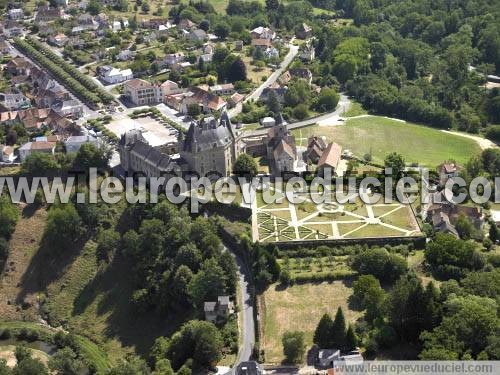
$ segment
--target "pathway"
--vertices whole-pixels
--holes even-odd
[[[444,132],[448,134],[451,134],[467,138],[474,140],[480,146],[481,150],[485,150],[491,148],[496,148],[497,146],[495,143],[485,138],[478,136],[470,134],[459,132],[446,130],[442,130],[442,132]]]

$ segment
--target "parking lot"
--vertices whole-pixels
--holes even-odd
[[[167,125],[165,125],[154,119],[148,116],[135,119],[131,119],[125,114],[119,114],[106,127],[115,134],[120,137],[121,135],[130,130],[139,129],[143,131],[143,135],[148,142],[153,146],[157,146],[172,142],[177,142],[177,136],[173,128]]]

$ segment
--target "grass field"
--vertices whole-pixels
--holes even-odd
[[[434,168],[443,161],[453,159],[463,165],[473,156],[479,154],[481,150],[478,144],[473,140],[444,133],[436,129],[377,116],[368,116],[358,118],[348,119],[344,125],[332,127],[325,127],[313,126],[292,131],[297,138],[307,138],[313,135],[325,136],[329,141],[333,141],[352,151],[356,156],[361,157],[371,151],[374,162],[382,163],[386,155],[392,152],[397,152],[403,155],[407,163],[417,162],[422,165]]]
[[[352,289],[349,283],[342,281],[335,281],[331,283],[307,284],[295,285],[282,290],[278,285],[271,285],[261,298],[262,334],[262,349],[264,349],[266,363],[281,363],[284,358],[281,340],[283,333],[288,330],[298,330],[305,333],[307,351],[311,346],[314,331],[322,315],[328,312],[333,318],[338,308],[342,307],[347,322],[353,323],[361,316],[361,312],[350,310],[348,306],[348,300],[352,293]]]

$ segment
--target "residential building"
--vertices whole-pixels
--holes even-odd
[[[129,80],[133,78],[133,73],[131,69],[126,69],[122,70],[109,66],[101,66],[98,70],[100,80],[107,84],[115,84],[123,82]]]
[[[297,29],[296,34],[297,38],[302,39],[307,39],[311,37],[312,35],[312,28],[305,23],[301,23]]]
[[[481,207],[472,207],[454,204],[445,199],[443,190],[432,195],[433,202],[436,202],[435,197],[437,196],[441,196],[440,203],[436,203],[431,204],[427,211],[427,219],[430,220],[435,231],[450,233],[458,235],[455,226],[459,218],[463,216],[468,219],[477,231],[482,231],[484,224],[484,215]]]
[[[263,52],[272,47],[272,43],[271,40],[267,39],[253,39],[251,43],[254,48],[261,49],[262,51]]]
[[[196,27],[196,24],[191,21],[191,20],[184,18],[185,19],[181,19],[177,25],[177,28],[180,30],[190,30]]]
[[[329,145],[324,149],[318,162],[317,169],[319,174],[323,175],[326,169],[330,169],[332,177],[336,173],[338,166],[339,162],[341,159],[342,147],[336,143],[331,143],[327,144]]]
[[[232,94],[228,101],[228,106],[229,108],[233,108],[244,100],[244,95],[237,93]]]
[[[19,149],[19,155],[21,162],[25,161],[27,157],[35,153],[43,153],[54,154],[55,150],[56,144],[55,142],[42,141],[38,142],[29,142],[23,145]]]
[[[10,38],[21,36],[23,33],[23,26],[16,21],[12,20],[8,20],[3,23],[3,33],[5,37]]]
[[[72,136],[70,137],[64,142],[67,154],[68,153],[75,153],[79,151],[80,147],[84,144],[88,143],[92,144],[98,148],[99,148],[99,144],[98,139],[94,137],[91,135],[84,135],[80,136]]]
[[[217,95],[230,95],[234,93],[235,92],[233,83],[228,83],[226,84],[216,85],[212,86],[209,88],[210,92],[211,92]]]
[[[300,59],[306,62],[310,62],[314,61],[315,57],[315,48],[310,44],[308,44],[301,49],[300,54]]]
[[[333,362],[336,360],[340,359],[340,350],[336,349],[320,349],[318,353],[318,365],[323,368],[329,368],[333,366]]]
[[[269,47],[263,52],[266,59],[274,59],[279,58],[279,50],[274,47]]]
[[[226,107],[227,103],[219,96],[210,92],[199,87],[191,87],[188,91],[184,93],[184,96],[180,106],[179,111],[183,114],[187,114],[189,106],[194,105],[198,105],[202,113],[209,113],[213,111],[218,111]]]
[[[163,61],[163,65],[167,67],[169,67],[173,66],[173,65],[181,62],[184,61],[184,53],[180,52],[178,52],[176,53],[167,54],[164,58]]]
[[[0,40],[0,53],[4,55],[9,55],[12,50],[12,48],[9,43],[4,40]]]
[[[251,35],[252,39],[266,39],[271,40],[275,39],[276,35],[274,31],[269,28],[261,26],[260,26],[252,30],[251,31]]]
[[[297,151],[295,142],[295,138],[288,129],[288,123],[283,118],[281,114],[279,114],[273,127],[268,130],[266,145],[267,157],[271,171],[275,175],[279,175],[284,172],[290,171],[294,171],[295,163],[297,159]]]
[[[116,57],[118,61],[128,61],[132,59],[135,55],[135,52],[127,49],[119,52]]]
[[[37,10],[35,18],[35,23],[48,22],[55,21],[55,20],[63,18],[64,14],[64,13],[63,9],[56,7],[51,7],[47,5],[48,6],[41,6],[37,8]]]
[[[177,94],[182,91],[175,82],[168,80],[162,83],[161,85],[153,84],[141,79],[132,79],[124,83],[124,96],[128,98],[134,105],[145,105],[161,103],[166,103],[167,99],[166,96]]]
[[[305,161],[314,164],[318,164],[319,161],[322,155],[324,150],[326,149],[327,145],[322,137],[313,136],[308,139],[308,145],[306,150],[303,155]]]
[[[25,96],[20,92],[10,92],[8,93],[0,93],[0,110],[4,110],[8,111],[20,109],[25,109],[31,107],[31,101]]]
[[[312,73],[309,69],[305,68],[293,68],[295,69],[290,69],[281,75],[279,79],[279,84],[283,85],[287,84],[292,78],[304,79],[309,85],[312,83]]]
[[[264,373],[262,368],[260,364],[255,361],[248,361],[244,362],[240,362],[236,368],[235,375],[261,375]]]
[[[7,63],[5,68],[8,73],[15,76],[20,75],[26,76],[30,75],[31,70],[34,66],[32,63],[23,57],[16,57],[12,59]]]
[[[62,47],[68,42],[68,38],[65,34],[61,33],[57,33],[59,34],[49,36],[48,40],[49,44],[50,44],[54,45],[58,47]]]
[[[210,321],[208,322],[216,323],[221,321],[225,321],[233,311],[233,303],[230,301],[229,296],[219,296],[217,302],[205,302],[204,305],[205,320]]]
[[[0,144],[0,160],[4,163],[13,163],[16,158],[13,147]]]
[[[51,107],[55,112],[62,116],[67,117],[74,118],[76,119],[81,117],[84,113],[83,105],[79,101],[75,99],[71,99],[65,100],[55,102]]]
[[[440,164],[437,168],[437,172],[439,176],[439,181],[440,185],[445,185],[449,178],[450,179],[458,176],[458,171],[459,171],[458,167],[455,162],[451,161],[447,161],[447,162]]]
[[[13,8],[15,9],[9,9],[8,14],[9,18],[12,20],[20,20],[24,18],[24,12],[22,9],[18,8]]]
[[[187,33],[187,38],[194,42],[204,42],[207,38],[207,34],[204,30],[200,29],[193,29],[195,30],[191,30],[188,35]]]

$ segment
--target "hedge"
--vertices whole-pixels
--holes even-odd
[[[353,271],[349,270],[344,270],[342,271],[328,271],[315,273],[297,274],[290,276],[290,284],[297,284],[311,282],[317,282],[332,281],[344,279],[354,277],[357,273]]]

